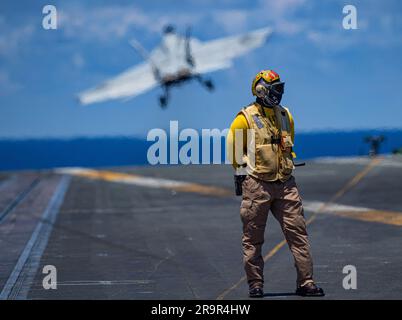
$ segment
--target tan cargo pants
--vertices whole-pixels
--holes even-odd
[[[263,286],[264,279],[263,275],[264,261],[261,253],[261,249],[264,242],[264,233],[269,210],[271,210],[275,218],[279,222],[289,247],[293,255],[297,272],[297,286],[305,285],[309,282],[313,282],[313,267],[305,221],[301,197],[299,195],[296,183],[293,176],[284,182],[279,181],[271,182],[266,182],[247,175],[243,183],[243,198],[240,209],[240,214],[243,225],[243,232],[242,241],[244,266],[250,288],[259,287]]]

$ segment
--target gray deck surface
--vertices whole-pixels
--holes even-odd
[[[148,187],[80,176],[69,177],[49,171],[34,172],[1,172],[0,177],[0,241],[0,287],[2,298],[17,299],[215,299],[247,299],[247,283],[239,280],[244,276],[241,251],[241,225],[239,215],[240,198],[231,195],[223,196],[171,190],[167,188]],[[402,224],[370,221],[334,214],[327,214],[324,209],[308,226],[315,266],[315,280],[327,292],[325,299],[402,299]],[[387,158],[367,171],[356,184],[346,190],[335,202],[343,205],[368,208],[382,212],[392,212],[393,217],[402,214],[402,160],[398,158]],[[325,159],[307,162],[307,166],[296,169],[295,175],[303,200],[306,204],[316,201],[327,203],[370,163],[370,159]],[[183,181],[233,190],[232,167],[220,165],[200,166],[178,166],[105,168],[106,170],[143,176]],[[293,295],[296,275],[290,252],[285,244],[265,264],[265,299],[302,299]],[[278,223],[269,215],[263,254],[269,253],[283,238]],[[357,269],[357,290],[345,290],[342,285],[343,276],[342,270],[345,265],[354,265]],[[45,290],[42,285],[44,265],[54,265],[57,269],[57,290]],[[306,209],[306,219],[314,214]],[[60,186],[64,183],[65,194]]]

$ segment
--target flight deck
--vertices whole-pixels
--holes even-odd
[[[192,165],[188,166],[154,166],[91,168],[62,168],[49,170],[0,172],[0,299],[249,299],[242,263],[241,242],[241,223],[239,213],[240,198],[234,195],[232,167],[226,165]],[[326,295],[323,299],[402,299],[402,156],[386,156],[375,158],[324,158],[307,161],[307,166],[296,168],[295,175],[303,200],[314,262],[314,276],[318,285],[324,288]],[[268,220],[263,251],[265,262],[265,299],[306,299],[294,295],[296,276],[292,257],[277,222],[270,213]],[[344,289],[345,266],[355,266],[357,273],[357,289]],[[47,265],[57,271],[57,289],[44,289]]]

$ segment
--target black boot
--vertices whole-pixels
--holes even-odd
[[[264,294],[263,289],[259,287],[255,287],[257,288],[250,288],[249,291],[249,297],[252,298],[262,298]]]
[[[296,295],[308,297],[316,297],[325,296],[325,294],[322,288],[317,287],[314,283],[310,282],[303,286],[296,289]]]

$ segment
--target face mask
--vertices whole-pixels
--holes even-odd
[[[284,82],[278,82],[271,84],[269,84],[262,80],[257,84],[256,88],[256,92],[258,97],[263,100],[264,104],[268,105],[269,106],[279,105],[281,101],[283,93],[284,93]]]

